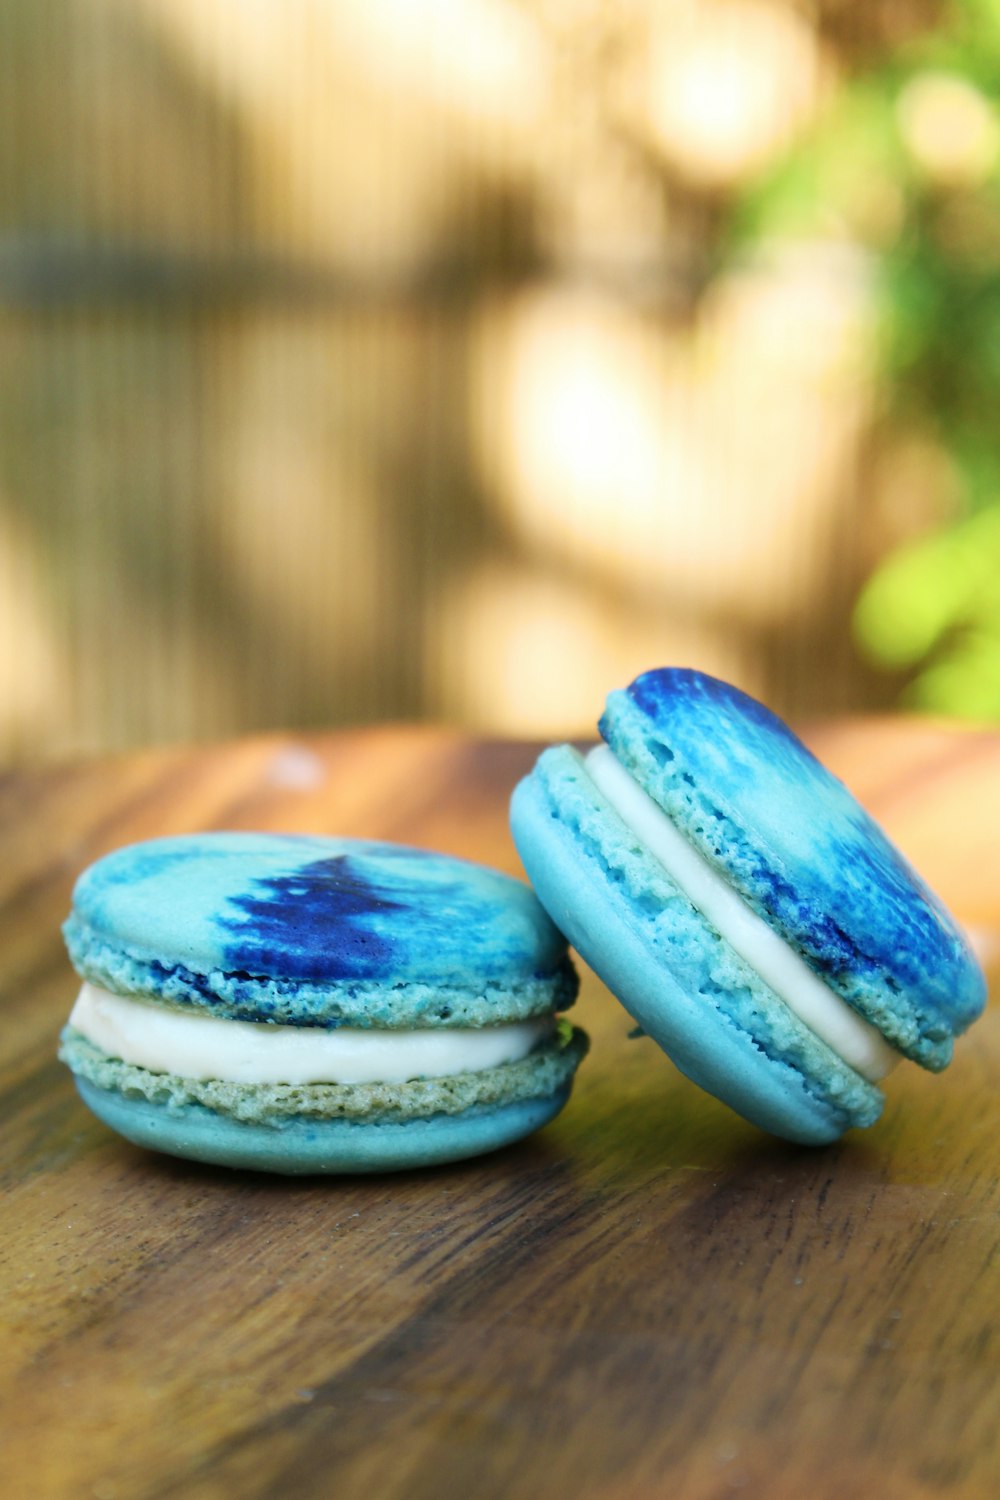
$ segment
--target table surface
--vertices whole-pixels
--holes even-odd
[[[766,1138],[681,1078],[589,974],[576,1012],[594,1044],[564,1115],[529,1142],[466,1164],[381,1178],[289,1180],[216,1170],[142,1152],[112,1135],[82,1108],[54,1049],[76,987],[58,935],[74,878],[90,860],[124,841],[207,827],[253,827],[368,835],[427,845],[518,871],[506,824],[506,797],[535,750],[436,730],[392,728],[130,756],[0,778],[0,1102],[3,1124],[0,1470],[8,1497],[385,1497],[724,1497],[995,1495],[1000,1453],[998,1014],[986,1014],[939,1079],[905,1065],[889,1080],[883,1121],[829,1149],[800,1149]],[[805,736],[874,811],[989,953],[1000,947],[1000,735],[897,719],[805,726]]]

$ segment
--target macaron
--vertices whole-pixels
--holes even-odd
[[[563,939],[527,886],[499,872],[433,852],[371,841],[249,833],[208,833],[155,840],[118,849],[87,869],[77,883],[64,933],[72,960],[84,982],[59,1048],[84,1102],[106,1125],[143,1147],[225,1166],[292,1174],[375,1172],[427,1166],[501,1148],[544,1125],[564,1107],[587,1042],[558,1015],[575,1000],[578,982]]]
[[[648,672],[609,696],[599,727],[604,743],[584,756],[565,744],[546,750],[512,796],[511,828],[528,877],[554,922],[645,1031],[689,1078],[768,1132],[805,1144],[824,1144],[877,1120],[885,1101],[879,1082],[904,1057],[934,1071],[947,1066],[955,1038],[982,1012],[986,981],[957,923],[858,802],[773,712],[738,689],[696,670],[665,668]]]

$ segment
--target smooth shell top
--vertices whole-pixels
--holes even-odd
[[[293,989],[312,996],[311,1016],[322,1020],[324,993],[383,996],[396,989],[411,999],[401,1006],[401,1023],[414,994],[556,989],[561,1004],[571,1001],[565,942],[527,886],[498,872],[438,853],[383,843],[345,839],[250,833],[210,833],[156,840],[119,849],[87,869],[77,883],[66,939],[78,967],[89,977],[116,990],[153,993],[196,1003],[202,990],[213,990],[234,1013],[296,1020],[295,1005],[286,998]],[[330,1013],[342,1022],[351,1006]]]
[[[860,804],[775,714],[736,688],[693,670],[670,668],[647,672],[609,698],[599,729],[616,756],[693,844],[840,995],[875,1025],[903,1052],[930,1067],[944,1067],[951,1054],[951,1039],[980,1014],[985,1000],[985,980],[957,924]]]

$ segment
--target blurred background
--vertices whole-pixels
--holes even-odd
[[[791,716],[908,707],[1000,719],[1000,0],[0,0],[0,763],[251,731],[393,719],[440,719],[481,731],[544,736],[591,731],[606,690],[653,664],[688,663],[730,678]]]

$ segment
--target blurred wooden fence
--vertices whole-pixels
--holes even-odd
[[[442,717],[485,729],[548,734],[587,729],[608,686],[657,661],[688,661],[731,676],[793,713],[870,706],[891,692],[858,664],[846,622],[870,554],[858,465],[869,415],[866,266],[848,253],[801,245],[756,266],[717,270],[718,229],[733,193],[820,104],[838,54],[803,8],[740,0],[709,6],[513,4],[513,0],[296,0],[276,5],[206,0],[0,0],[0,758],[25,758],[150,741],[385,718]]]

